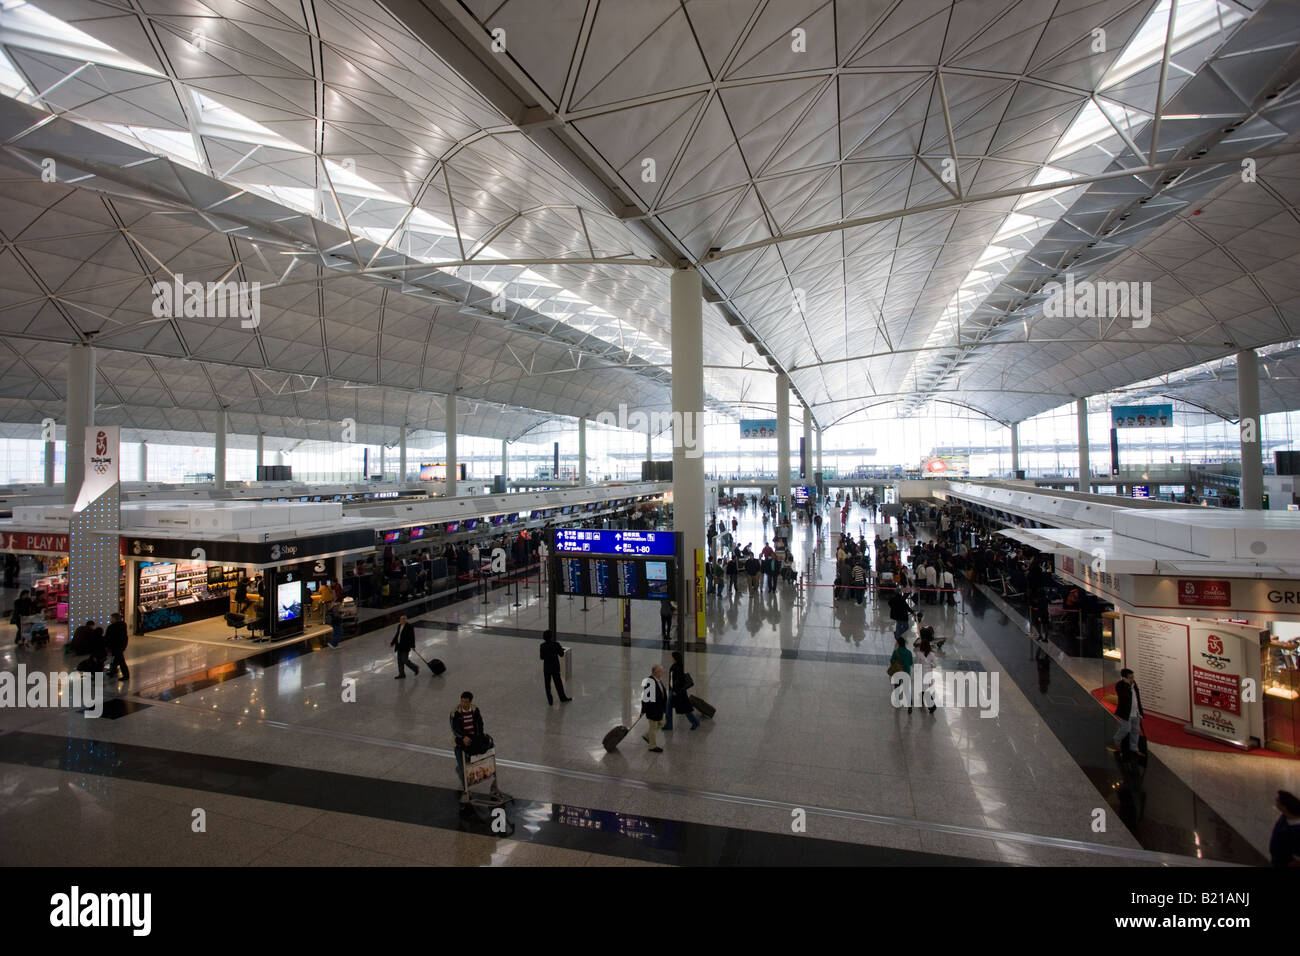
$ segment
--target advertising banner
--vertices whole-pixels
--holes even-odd
[[[770,419],[740,420],[740,438],[745,439],[775,439],[777,435],[777,423],[776,418]]]
[[[931,455],[922,458],[920,470],[923,476],[967,476],[970,472],[970,460],[968,455]]]
[[[1190,625],[1190,680],[1192,691],[1192,712],[1189,731],[1240,746],[1247,745],[1252,735],[1252,709],[1260,709],[1258,724],[1262,730],[1262,709],[1259,700],[1243,701],[1242,688],[1243,678],[1252,676],[1257,667],[1251,667],[1252,652],[1257,665],[1259,657],[1258,629],[1223,623],[1195,621]]]
[[[1117,429],[1132,428],[1173,427],[1173,404],[1156,404],[1154,405],[1127,405],[1111,406],[1111,418],[1113,427]]]
[[[73,511],[80,512],[102,495],[118,484],[120,476],[120,429],[116,426],[92,426],[86,429],[83,484]]]
[[[1123,665],[1134,671],[1145,711],[1185,722],[1191,719],[1188,678],[1189,668],[1188,624],[1166,619],[1123,614]]]

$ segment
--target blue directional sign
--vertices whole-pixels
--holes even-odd
[[[672,557],[676,552],[673,532],[662,532],[623,530],[558,529],[555,533],[555,548],[558,553],[576,553],[637,556]]]

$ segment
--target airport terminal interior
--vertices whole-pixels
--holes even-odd
[[[1300,865],[1300,4],[1281,0],[0,0],[0,864],[30,866],[932,866],[1175,867]]]

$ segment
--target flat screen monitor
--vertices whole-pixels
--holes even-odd
[[[670,595],[668,576],[668,563],[663,561],[646,561],[645,565],[646,597],[652,599],[668,599]]]
[[[462,527],[462,531],[473,531],[477,526],[480,519],[474,518],[464,520]]]
[[[314,580],[305,582],[307,592],[311,594],[316,594],[320,586],[320,582]]]
[[[383,541],[387,544],[400,542],[402,533],[399,529],[391,531],[384,532]]]
[[[292,581],[279,584],[277,590],[277,620],[282,623],[299,619],[302,614],[302,598],[303,590],[301,581]]]
[[[423,538],[426,528],[422,527],[415,527],[410,529],[410,540],[417,540]]]
[[[513,523],[517,521],[519,517],[519,513],[510,513],[505,518],[506,523]]]
[[[505,519],[505,515],[496,515],[491,517],[490,521],[493,527],[502,525]]]
[[[436,466],[432,463],[421,463],[419,470],[419,480],[424,481],[429,481],[438,480],[436,477]]]
[[[448,522],[445,526],[445,533],[450,534],[457,533],[459,526],[459,522]]]
[[[572,511],[572,506],[564,506],[561,510],[561,514],[564,515],[570,514]]]
[[[530,520],[536,520],[542,518],[545,512],[539,509],[536,509],[531,511]]]

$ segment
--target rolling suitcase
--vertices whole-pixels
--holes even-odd
[[[714,718],[717,709],[699,697],[690,694],[689,700],[693,708],[701,713],[702,716],[710,719]]]
[[[620,724],[609,731],[602,739],[602,743],[606,751],[613,752],[630,732],[631,728]],[[635,727],[640,720],[640,716],[636,719],[631,727]]]

